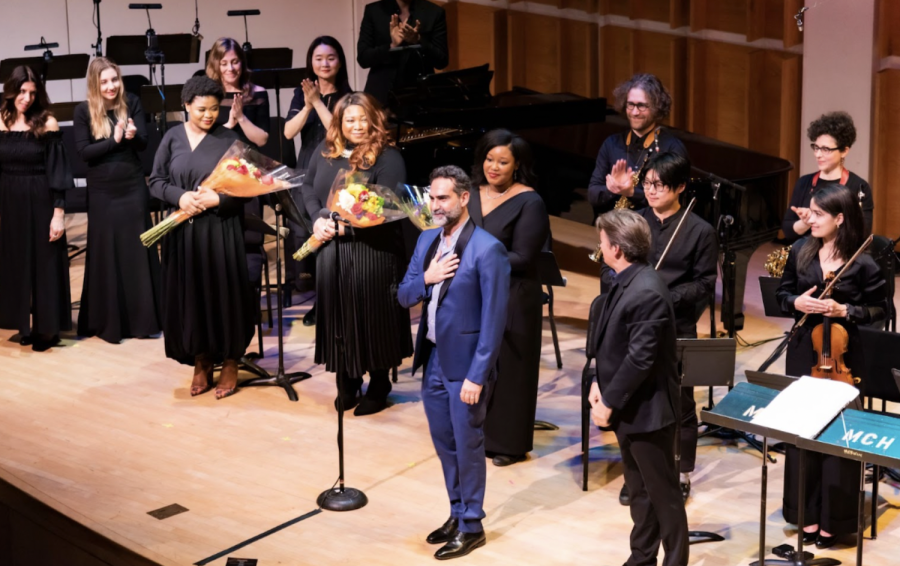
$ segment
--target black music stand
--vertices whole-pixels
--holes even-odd
[[[11,58],[0,61],[0,82],[5,82],[9,77],[17,66],[27,66],[40,76],[44,83],[55,80],[68,80],[85,78],[90,58],[88,54],[73,54],[69,55],[52,56],[48,59],[44,57]]]
[[[254,83],[267,89],[274,89],[276,97],[276,113],[278,120],[279,128],[283,132],[278,136],[279,142],[279,161],[284,162],[284,143],[283,127],[280,100],[280,90],[283,88],[298,88],[307,76],[307,72],[306,68],[274,68],[258,69],[254,68],[252,75],[252,79]],[[255,50],[250,53],[256,53],[263,50]]]
[[[283,308],[282,297],[283,293],[282,272],[282,242],[281,229],[283,225],[283,216],[287,216],[292,221],[299,225],[308,226],[299,211],[288,190],[282,190],[269,195],[273,202],[276,224],[275,232],[276,242],[276,281],[278,328],[278,366],[275,374],[270,373],[245,356],[241,359],[241,363],[250,371],[258,376],[239,383],[239,387],[270,386],[283,387],[290,401],[296,402],[298,397],[291,384],[313,377],[307,372],[296,372],[286,373],[284,365],[283,320]]]
[[[676,344],[679,367],[679,387],[727,386],[733,382],[736,352],[736,341],[732,338],[713,338],[709,339],[677,339]],[[680,475],[681,447],[681,427],[682,417],[680,409],[676,414],[675,451],[675,465],[676,475]],[[715,542],[726,540],[720,534],[703,531],[689,531],[689,538],[694,539],[690,543]],[[680,408],[680,396],[678,406]]]
[[[759,276],[759,283],[764,309],[764,313],[767,317],[780,318],[793,318],[792,314],[783,310],[776,297],[776,292],[781,283],[781,277]]]
[[[874,411],[874,399],[881,399],[881,413],[887,413],[886,402],[900,403],[900,386],[894,379],[895,367],[900,366],[896,354],[900,351],[900,334],[859,325],[858,329],[865,359],[865,371],[861,389],[861,395],[868,398],[868,410]],[[873,540],[877,538],[877,506],[879,482],[882,474],[881,469],[876,463],[873,467],[873,486],[871,511],[872,517],[871,536]],[[883,472],[895,480],[900,480],[900,476],[894,469],[885,469]]]
[[[141,86],[140,93],[141,105],[145,112],[149,116],[155,114],[157,115],[157,127],[162,136],[166,133],[168,125],[167,112],[186,112],[181,101],[182,84],[176,85],[166,85],[162,87],[155,85],[147,85]]]

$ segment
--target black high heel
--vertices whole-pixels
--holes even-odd
[[[359,402],[363,380],[360,378],[345,378],[343,382],[340,396],[335,398],[334,404],[335,410],[339,410],[339,401],[343,401],[343,410],[348,411],[356,407]]]

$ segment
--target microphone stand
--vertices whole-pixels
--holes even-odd
[[[102,33],[101,29],[100,6],[100,2],[103,0],[93,0],[94,6],[94,13],[96,17],[97,39],[97,43],[90,46],[95,48],[95,57],[102,57]]]
[[[344,457],[343,424],[344,409],[343,400],[343,378],[339,372],[336,379],[338,392],[337,402],[338,424],[337,440],[339,456],[339,475],[336,485],[320,494],[317,499],[317,503],[320,508],[333,511],[350,511],[364,507],[368,502],[367,496],[358,489],[346,487],[344,477]],[[330,219],[334,222],[335,236],[331,244],[335,246],[336,304],[336,310],[334,324],[336,349],[340,360],[345,354],[344,325],[342,295],[343,283],[341,273],[341,247],[338,241],[341,216],[336,212],[332,212]]]

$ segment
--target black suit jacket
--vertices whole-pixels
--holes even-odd
[[[644,263],[633,265],[618,276],[617,285],[607,295],[594,330],[598,384],[605,404],[614,410],[613,425],[619,433],[627,434],[656,431],[675,422],[676,403],[679,399],[674,311],[667,287],[651,265]]]
[[[435,69],[444,69],[449,62],[446,16],[443,8],[426,0],[413,0],[410,6],[409,25],[414,26],[417,19],[421,24],[419,28],[421,49],[390,52],[390,22],[392,14],[399,14],[400,10],[396,0],[379,0],[368,4],[365,8],[357,45],[357,61],[362,68],[370,69],[364,91],[379,100],[383,105],[387,104],[389,92],[401,87],[414,84],[419,75],[434,73]]]

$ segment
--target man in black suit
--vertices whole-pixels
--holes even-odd
[[[656,566],[660,541],[665,551],[664,566],[687,566],[689,553],[687,520],[674,461],[675,419],[680,400],[677,369],[675,315],[667,286],[647,260],[651,245],[650,229],[645,218],[632,211],[623,209],[607,212],[598,218],[597,224],[604,261],[615,271],[614,284],[606,295],[594,333],[597,365],[597,383],[592,383],[589,397],[593,422],[597,425],[614,429],[622,453],[625,481],[631,493],[631,514],[634,524],[631,536],[631,554],[625,566]]]
[[[357,49],[357,61],[362,68],[370,69],[364,91],[373,96],[383,105],[387,105],[390,92],[409,85],[414,85],[418,76],[430,74],[447,66],[449,61],[446,16],[443,8],[426,0],[379,0],[366,5],[359,35]]]

